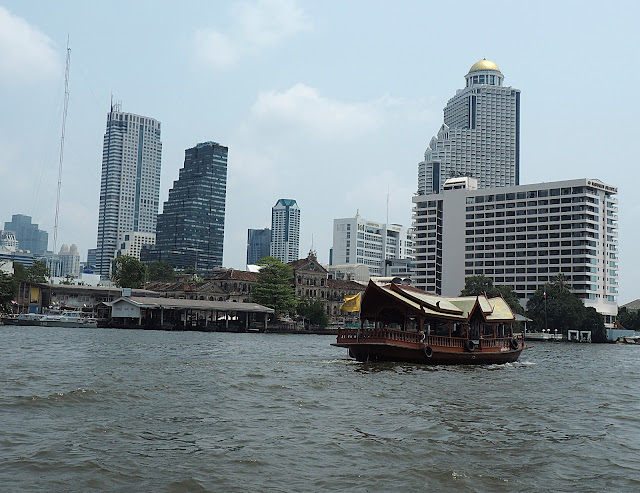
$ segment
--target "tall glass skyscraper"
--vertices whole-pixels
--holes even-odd
[[[159,260],[168,262],[176,269],[194,268],[203,273],[223,264],[223,252],[228,148],[215,142],[204,142],[185,150],[184,166],[179,173],[179,179],[175,181],[163,208],[163,212],[158,217],[155,246],[142,251],[142,261]]]
[[[431,140],[418,170],[418,194],[423,195],[441,192],[445,181],[451,177],[468,176],[478,179],[478,188],[488,188],[519,185],[520,123],[520,90],[503,86],[504,77],[497,65],[489,60],[483,59],[472,66],[466,76],[466,86],[450,99],[444,109],[444,121],[437,134]]]
[[[272,209],[271,248],[270,247],[271,256],[279,259],[285,263],[292,262],[299,259],[299,240],[300,218],[300,210],[295,200],[291,199],[279,199],[276,204]]]
[[[124,240],[124,235],[133,232],[155,233],[159,200],[162,145],[160,122],[154,119],[121,111],[120,104],[112,104],[107,117],[107,127],[104,135],[96,261],[97,274],[110,275],[110,264],[120,243]]]

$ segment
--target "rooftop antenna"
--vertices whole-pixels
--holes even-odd
[[[386,203],[386,224],[390,223],[389,222],[389,185],[388,188]]]
[[[55,255],[57,247],[57,234],[59,218],[59,211],[63,162],[64,146],[66,122],[69,98],[69,77],[70,55],[71,50],[69,44],[69,35],[68,35],[66,56],[65,77],[65,86],[63,112],[62,128],[61,133],[59,159],[59,163],[56,204],[53,237],[53,254]]]

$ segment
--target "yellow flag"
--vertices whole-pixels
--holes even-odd
[[[344,301],[340,308],[341,311],[350,312],[356,312],[360,311],[361,293],[354,295],[344,295]]]

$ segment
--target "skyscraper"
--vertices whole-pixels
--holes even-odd
[[[495,63],[484,59],[472,65],[466,77],[466,87],[457,92],[444,109],[444,122],[437,134],[431,140],[418,170],[418,194],[423,195],[440,192],[446,180],[458,176],[470,176],[477,179],[479,188],[487,188],[519,185],[520,90],[503,86],[504,77]]]
[[[204,142],[185,150],[184,166],[179,173],[179,179],[175,181],[169,195],[168,201],[164,203],[163,212],[158,217],[155,247],[142,250],[142,261],[159,260],[169,262],[173,267],[179,269],[194,268],[200,272],[210,271],[215,267],[222,266],[223,254],[228,148],[215,142]]]
[[[42,254],[47,250],[48,244],[48,232],[39,229],[38,224],[32,224],[32,217],[20,214],[14,214],[11,222],[5,222],[4,230],[13,232],[18,243],[18,248],[22,250],[27,250],[36,255]]]
[[[285,263],[289,263],[299,259],[299,240],[300,218],[300,210],[295,200],[291,199],[279,199],[276,204],[272,209],[271,245],[270,250],[271,256],[279,259]]]
[[[248,229],[247,244],[247,265],[252,265],[257,263],[262,258],[270,255],[271,230],[268,227],[263,229]]]
[[[106,132],[104,136],[96,260],[98,273],[102,275],[110,275],[110,262],[113,258],[120,242],[124,241],[124,235],[136,232],[155,233],[159,201],[159,195],[162,147],[160,122],[154,119],[121,111],[120,104],[112,104],[111,109],[107,116]]]

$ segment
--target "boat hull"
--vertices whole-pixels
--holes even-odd
[[[431,347],[431,351],[396,346],[388,344],[354,344],[346,346],[335,343],[336,346],[348,347],[348,355],[360,362],[375,361],[383,362],[387,361],[404,362],[434,365],[482,365],[511,363],[517,361],[524,348],[512,349],[501,351],[485,351],[481,350],[467,351],[453,351],[449,349],[440,349]]]
[[[410,332],[385,328],[349,329],[340,328],[334,346],[347,348],[349,356],[359,361],[388,361],[405,362],[435,365],[482,365],[511,363],[517,361],[522,351],[528,348],[521,334],[498,338],[494,337],[474,339],[470,339],[440,335],[427,335],[416,332]]]

